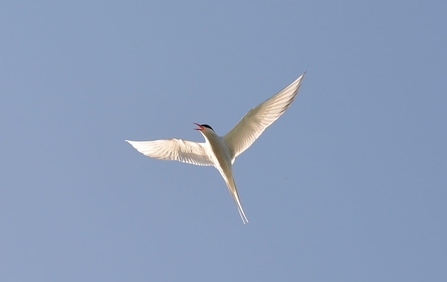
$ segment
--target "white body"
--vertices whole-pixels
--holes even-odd
[[[238,123],[235,127],[222,137],[217,135],[208,125],[198,125],[201,132],[205,138],[205,143],[200,143],[179,139],[168,139],[149,141],[128,141],[133,147],[146,156],[164,160],[174,160],[197,165],[209,166],[213,166],[220,172],[226,183],[230,193],[238,209],[240,215],[244,224],[249,222],[242,208],[242,207],[234,180],[232,170],[232,166],[236,157],[249,148],[265,129],[283,114],[293,101],[299,89],[304,73],[282,90],[264,102],[249,111]]]

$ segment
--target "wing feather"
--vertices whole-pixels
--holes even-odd
[[[200,143],[179,139],[167,139],[148,141],[133,141],[125,140],[133,146],[136,150],[145,155],[154,158],[164,160],[173,160],[196,165],[206,166],[210,166],[214,165],[206,150],[205,143]]]
[[[303,74],[282,90],[273,96],[251,110],[237,123],[235,127],[228,132],[223,138],[229,147],[232,154],[232,162],[239,155],[251,146],[257,138],[261,135],[263,131],[281,116],[294,100],[294,99],[297,94],[305,73]]]

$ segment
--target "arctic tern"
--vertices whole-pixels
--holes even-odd
[[[196,165],[207,166],[214,166],[220,173],[223,178],[236,205],[239,213],[244,224],[249,222],[243,210],[233,176],[232,165],[237,157],[252,145],[265,129],[281,116],[294,100],[297,95],[304,73],[279,92],[273,96],[249,111],[225,136],[218,136],[210,125],[193,123],[199,127],[194,130],[199,130],[205,138],[205,143],[200,143],[176,138],[148,141],[133,141],[125,140],[141,153],[150,157],[163,160],[173,160]]]

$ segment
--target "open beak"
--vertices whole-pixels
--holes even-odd
[[[197,123],[193,123],[199,127],[194,129],[194,130],[198,130],[202,131],[204,128],[204,127]]]

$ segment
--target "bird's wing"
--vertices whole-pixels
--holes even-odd
[[[293,101],[300,87],[302,78],[304,77],[305,73],[303,74],[282,90],[256,107],[252,109],[240,120],[236,126],[232,129],[223,137],[232,154],[232,163],[234,159],[252,145],[257,138],[261,135],[263,131],[283,114]]]
[[[210,166],[214,165],[206,150],[205,143],[200,143],[179,139],[162,139],[164,140],[144,141],[133,141],[125,140],[129,143],[137,150],[144,155],[154,158],[164,160],[173,160],[196,165],[206,166]]]

